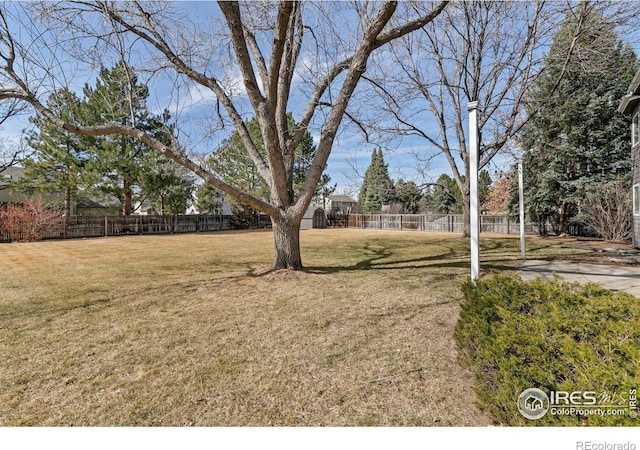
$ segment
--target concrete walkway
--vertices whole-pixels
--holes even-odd
[[[575,262],[557,261],[528,260],[522,264],[517,274],[524,280],[528,280],[538,277],[545,279],[552,279],[554,272],[567,281],[584,283],[591,282],[597,283],[608,289],[616,291],[625,291],[637,297],[640,297],[640,267],[588,264]]]

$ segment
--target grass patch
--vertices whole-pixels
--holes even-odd
[[[563,282],[558,278],[548,281],[538,279],[526,282],[516,277],[497,276],[480,280],[476,283],[467,282],[463,287],[465,298],[455,335],[461,352],[461,360],[472,367],[476,378],[476,391],[484,409],[499,423],[516,426],[533,425],[572,426],[584,425],[601,426],[638,426],[639,420],[629,416],[630,409],[621,415],[594,415],[586,414],[554,415],[552,410],[538,420],[528,420],[519,414],[516,401],[520,393],[529,388],[538,388],[548,393],[552,391],[579,392],[591,391],[597,406],[602,409],[629,406],[630,395],[637,391],[640,379],[640,301],[631,295],[623,292],[613,293],[594,284],[583,285]]]
[[[491,421],[475,408],[471,374],[458,365],[453,335],[462,296],[459,288],[469,273],[468,240],[452,234],[380,232],[356,230],[307,230],[301,236],[306,272],[264,273],[272,258],[272,235],[268,232],[232,232],[184,235],[144,236],[0,245],[3,266],[0,275],[0,425],[112,425],[215,426],[236,425],[379,426],[487,425]],[[517,268],[519,251],[517,238],[483,237],[482,270],[501,271]],[[562,241],[529,240],[530,255],[542,257],[557,254]]]

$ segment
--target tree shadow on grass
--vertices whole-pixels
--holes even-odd
[[[467,266],[469,263],[459,259],[462,254],[450,247],[446,247],[448,251],[434,255],[414,258],[395,259],[389,260],[394,257],[394,252],[389,248],[382,246],[375,246],[381,248],[371,248],[368,244],[364,249],[372,253],[371,255],[354,264],[348,265],[314,266],[309,266],[304,269],[307,273],[326,274],[353,271],[388,270],[401,270],[442,267],[458,267]]]
[[[305,266],[302,272],[312,274],[331,274],[343,272],[381,270],[379,271],[422,269],[465,269],[469,267],[469,252],[449,245],[446,241],[438,241],[427,244],[445,250],[435,255],[409,258],[397,258],[396,250],[403,248],[394,249],[378,243],[364,245],[363,250],[368,253],[360,260],[354,264],[316,265]],[[508,256],[502,258],[494,253],[513,251],[509,241],[496,240],[482,245],[481,252],[487,253],[492,260],[481,263],[481,270],[492,272],[512,271],[518,269],[507,264],[502,264],[501,261],[507,261],[512,258]],[[270,269],[260,270],[250,267],[246,275],[250,277],[260,277],[273,274],[280,271]]]
[[[380,255],[365,259],[355,264],[351,265],[313,266],[309,266],[304,269],[307,273],[324,274],[328,274],[352,271],[365,271],[376,270],[380,271],[422,269],[468,269],[470,266],[469,256],[461,253],[453,252],[451,254],[426,256],[425,257],[401,259],[390,261],[383,261],[384,256]],[[480,261],[481,269],[484,272],[495,272],[516,271],[518,268],[506,262],[511,260],[508,256],[503,259],[499,259],[485,262]]]

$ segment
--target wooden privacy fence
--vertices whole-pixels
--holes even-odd
[[[213,215],[164,215],[150,216],[75,216],[67,218],[65,238],[97,237],[102,236],[114,236],[132,234],[156,234],[190,232],[227,230],[231,228],[230,223],[231,216]]]
[[[464,225],[463,218],[461,214],[356,214],[340,215],[330,218],[330,226],[353,228],[389,230],[408,231],[420,231],[463,232]],[[512,220],[509,216],[497,215],[480,215],[480,232],[515,234],[519,234],[519,221]],[[525,234],[538,234],[538,225],[531,223],[525,223]]]
[[[229,230],[233,228],[231,215],[159,215],[131,216],[69,216],[60,227],[46,233],[43,239],[61,239],[111,236],[144,234],[158,234],[196,232]],[[254,228],[266,228],[271,227],[271,222],[268,216],[257,216]],[[0,242],[10,242],[10,237],[0,231]]]

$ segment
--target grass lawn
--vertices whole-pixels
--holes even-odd
[[[23,425],[53,426],[146,425],[179,426],[294,425],[319,426],[448,426],[487,425],[492,422],[475,408],[470,372],[457,364],[453,333],[462,297],[459,287],[469,274],[468,241],[455,234],[338,230],[303,230],[301,237],[306,273],[266,272],[272,258],[271,232],[231,232],[204,234],[128,237],[0,245],[0,426]],[[518,266],[519,242],[516,238],[482,236],[482,271],[508,271]],[[563,241],[528,238],[529,256],[540,257],[557,254]]]

